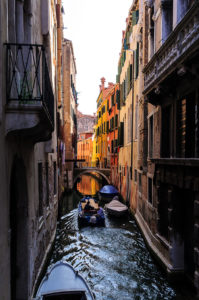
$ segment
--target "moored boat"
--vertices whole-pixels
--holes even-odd
[[[80,202],[78,206],[78,222],[80,227],[83,226],[89,226],[87,225],[96,226],[104,226],[105,224],[105,220],[104,211],[94,199],[89,197],[84,197]]]
[[[98,194],[99,195],[99,199],[102,201],[106,202],[110,202],[113,198],[115,196],[119,195],[119,191],[112,185],[107,185],[103,186],[100,190]]]
[[[60,261],[55,264],[47,273],[43,279],[41,283],[37,292],[35,300],[72,300],[70,299],[77,300],[95,300],[90,289],[83,277],[76,272],[73,267],[66,262]]]
[[[128,207],[124,204],[119,201],[120,200],[115,199],[114,198],[111,202],[105,205],[105,208],[108,213],[109,214],[115,216],[119,216],[117,217],[124,216],[128,211]]]

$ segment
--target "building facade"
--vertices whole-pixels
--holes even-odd
[[[109,122],[108,123],[109,115],[109,111],[108,106],[109,102],[107,98],[111,90],[114,90],[114,85],[113,83],[109,83],[107,87],[105,87],[105,79],[104,76],[101,80],[100,91],[99,95],[97,99],[97,118],[95,130],[96,130],[95,134],[96,144],[96,166],[100,167],[101,168],[106,168],[111,166],[108,166],[108,141],[107,139],[108,137],[107,132],[108,134]]]
[[[129,11],[128,17],[126,21],[126,30],[123,31],[121,52],[119,60],[117,78],[120,85],[120,90],[119,133],[118,139],[119,153],[118,164],[119,180],[118,187],[122,196],[135,213],[137,206],[137,171],[138,149],[138,104],[141,96],[139,72],[139,59],[140,35],[139,14],[139,1],[134,1]]]
[[[140,147],[143,154],[143,158],[139,165],[142,170],[142,178],[140,183],[139,208],[137,212],[137,218],[151,247],[155,251],[170,274],[181,274],[199,290],[199,230],[199,201],[198,154],[198,69],[197,64],[198,58],[199,36],[198,32],[199,22],[199,7],[197,1],[145,1],[143,13],[143,39],[144,87],[143,91],[145,104],[142,111],[144,118],[143,128],[144,132]]]
[[[57,190],[57,161],[56,114],[56,63],[57,57],[56,46],[56,1],[2,0],[0,4],[0,41],[1,45],[0,56],[0,158],[1,179],[0,190],[1,195],[0,208],[0,253],[1,257],[0,264],[1,271],[0,278],[0,299],[32,299],[35,285],[55,235],[56,227],[58,201]]]
[[[115,84],[107,96],[108,121],[107,126],[107,139],[108,143],[107,156],[107,164],[111,169],[111,179],[113,184],[116,185],[118,184],[118,134],[119,112],[119,84]]]
[[[79,136],[77,143],[77,160],[84,160],[76,163],[80,167],[92,167],[92,162],[93,144],[93,132],[88,132],[84,133],[82,132]]]
[[[77,159],[77,102],[76,79],[76,66],[73,48],[72,42],[70,40],[64,39],[63,44],[63,95],[64,117],[63,132],[63,136],[65,147],[65,189],[72,189],[73,185],[73,173],[75,160]]]
[[[87,115],[83,114],[79,111],[77,111],[77,134],[78,138],[77,143],[77,159],[80,160],[86,160],[81,162],[81,161],[76,164],[80,167],[88,167],[95,166],[95,163],[93,163],[93,141],[94,127],[96,120],[96,119],[95,115]]]
[[[84,114],[79,111],[77,111],[77,130],[78,138],[81,133],[89,132],[93,132],[93,128],[95,124],[96,120],[96,118],[95,114],[93,115],[86,115]]]
[[[57,0],[56,8],[57,24],[57,146],[58,168],[58,194],[59,200],[61,196],[62,197],[64,191],[65,185],[64,178],[65,180],[65,151],[66,147],[63,134],[64,120],[64,114],[63,91],[63,78],[62,74],[63,68],[62,64],[63,60],[62,55],[63,57],[63,25],[64,27],[63,21],[63,17],[64,11],[61,0]]]

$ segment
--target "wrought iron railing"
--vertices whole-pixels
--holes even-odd
[[[22,104],[34,104],[41,101],[51,122],[54,128],[54,97],[47,64],[45,53],[45,49],[43,45],[34,44],[18,44],[5,44],[6,48],[6,80],[7,102],[12,101],[17,101]]]

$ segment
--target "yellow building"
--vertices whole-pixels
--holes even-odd
[[[96,165],[100,167],[101,168],[106,168],[107,166],[107,151],[108,147],[107,134],[109,126],[108,119],[108,101],[107,97],[110,91],[114,88],[114,84],[109,82],[108,87],[105,87],[105,78],[101,78],[100,92],[98,97],[97,100],[97,115],[96,136]]]

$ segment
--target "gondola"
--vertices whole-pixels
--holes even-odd
[[[89,287],[86,282],[81,275],[78,274],[71,265],[65,262],[61,261],[55,264],[47,273],[43,279],[41,283],[37,292],[35,300],[94,300],[93,295]]]

